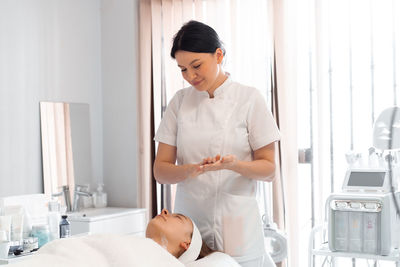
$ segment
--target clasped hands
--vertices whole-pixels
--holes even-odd
[[[227,155],[223,157],[222,158],[219,154],[214,157],[212,157],[204,158],[201,163],[197,164],[192,164],[192,167],[190,172],[189,177],[193,178],[205,172],[210,171],[215,171],[225,169],[230,169],[234,166],[237,161],[236,156],[234,155]]]

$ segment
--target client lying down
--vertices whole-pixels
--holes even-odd
[[[171,214],[167,210],[163,210],[160,214],[153,218],[148,224],[146,231],[146,238],[132,235],[98,234],[81,236],[55,240],[41,247],[36,254],[24,260],[17,262],[13,267],[20,267],[24,266],[35,267],[68,267],[72,266],[76,267],[85,266],[108,267],[142,266],[151,267],[160,267],[164,266],[175,267],[201,267],[205,266],[210,267],[237,267],[239,266],[233,259],[224,253],[216,252],[215,253],[204,244],[197,228],[190,218],[180,214]]]
[[[188,217],[181,214],[173,213],[171,214],[167,209],[163,209],[161,213],[152,219],[147,226],[146,237],[150,238],[159,244],[182,262],[187,263],[204,257],[214,252],[203,242],[199,231],[193,221]]]

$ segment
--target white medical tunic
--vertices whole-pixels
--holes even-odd
[[[230,77],[214,91],[214,98],[210,98],[207,92],[201,92],[192,87],[185,88],[177,92],[170,102],[158,129],[155,140],[173,146],[177,146],[177,165],[201,163],[204,158],[213,157],[218,154],[222,156],[232,154],[242,161],[253,161],[253,151],[280,139],[280,135],[275,122],[265,103],[263,96],[254,88],[242,85],[232,81]],[[262,223],[256,199],[256,193],[257,181],[243,176],[238,173],[228,170],[206,172],[194,178],[186,179],[178,183],[175,202],[175,212],[181,213],[190,217],[195,221],[205,241],[210,248],[222,251],[234,257],[239,263],[251,262],[265,255],[264,238]]]

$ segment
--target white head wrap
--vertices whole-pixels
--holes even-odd
[[[200,253],[202,245],[202,238],[198,229],[192,219],[193,229],[193,230],[191,242],[188,248],[179,258],[180,261],[184,264],[191,263],[189,262],[194,262],[198,257]]]

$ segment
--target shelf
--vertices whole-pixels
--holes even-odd
[[[323,246],[318,249],[313,249],[312,252],[313,255],[327,256],[334,257],[338,257],[357,258],[366,259],[391,261],[400,262],[400,256],[399,251],[400,250],[396,249],[389,255],[384,256],[380,255],[367,254],[361,253],[352,253],[346,252],[330,251],[327,245]]]

